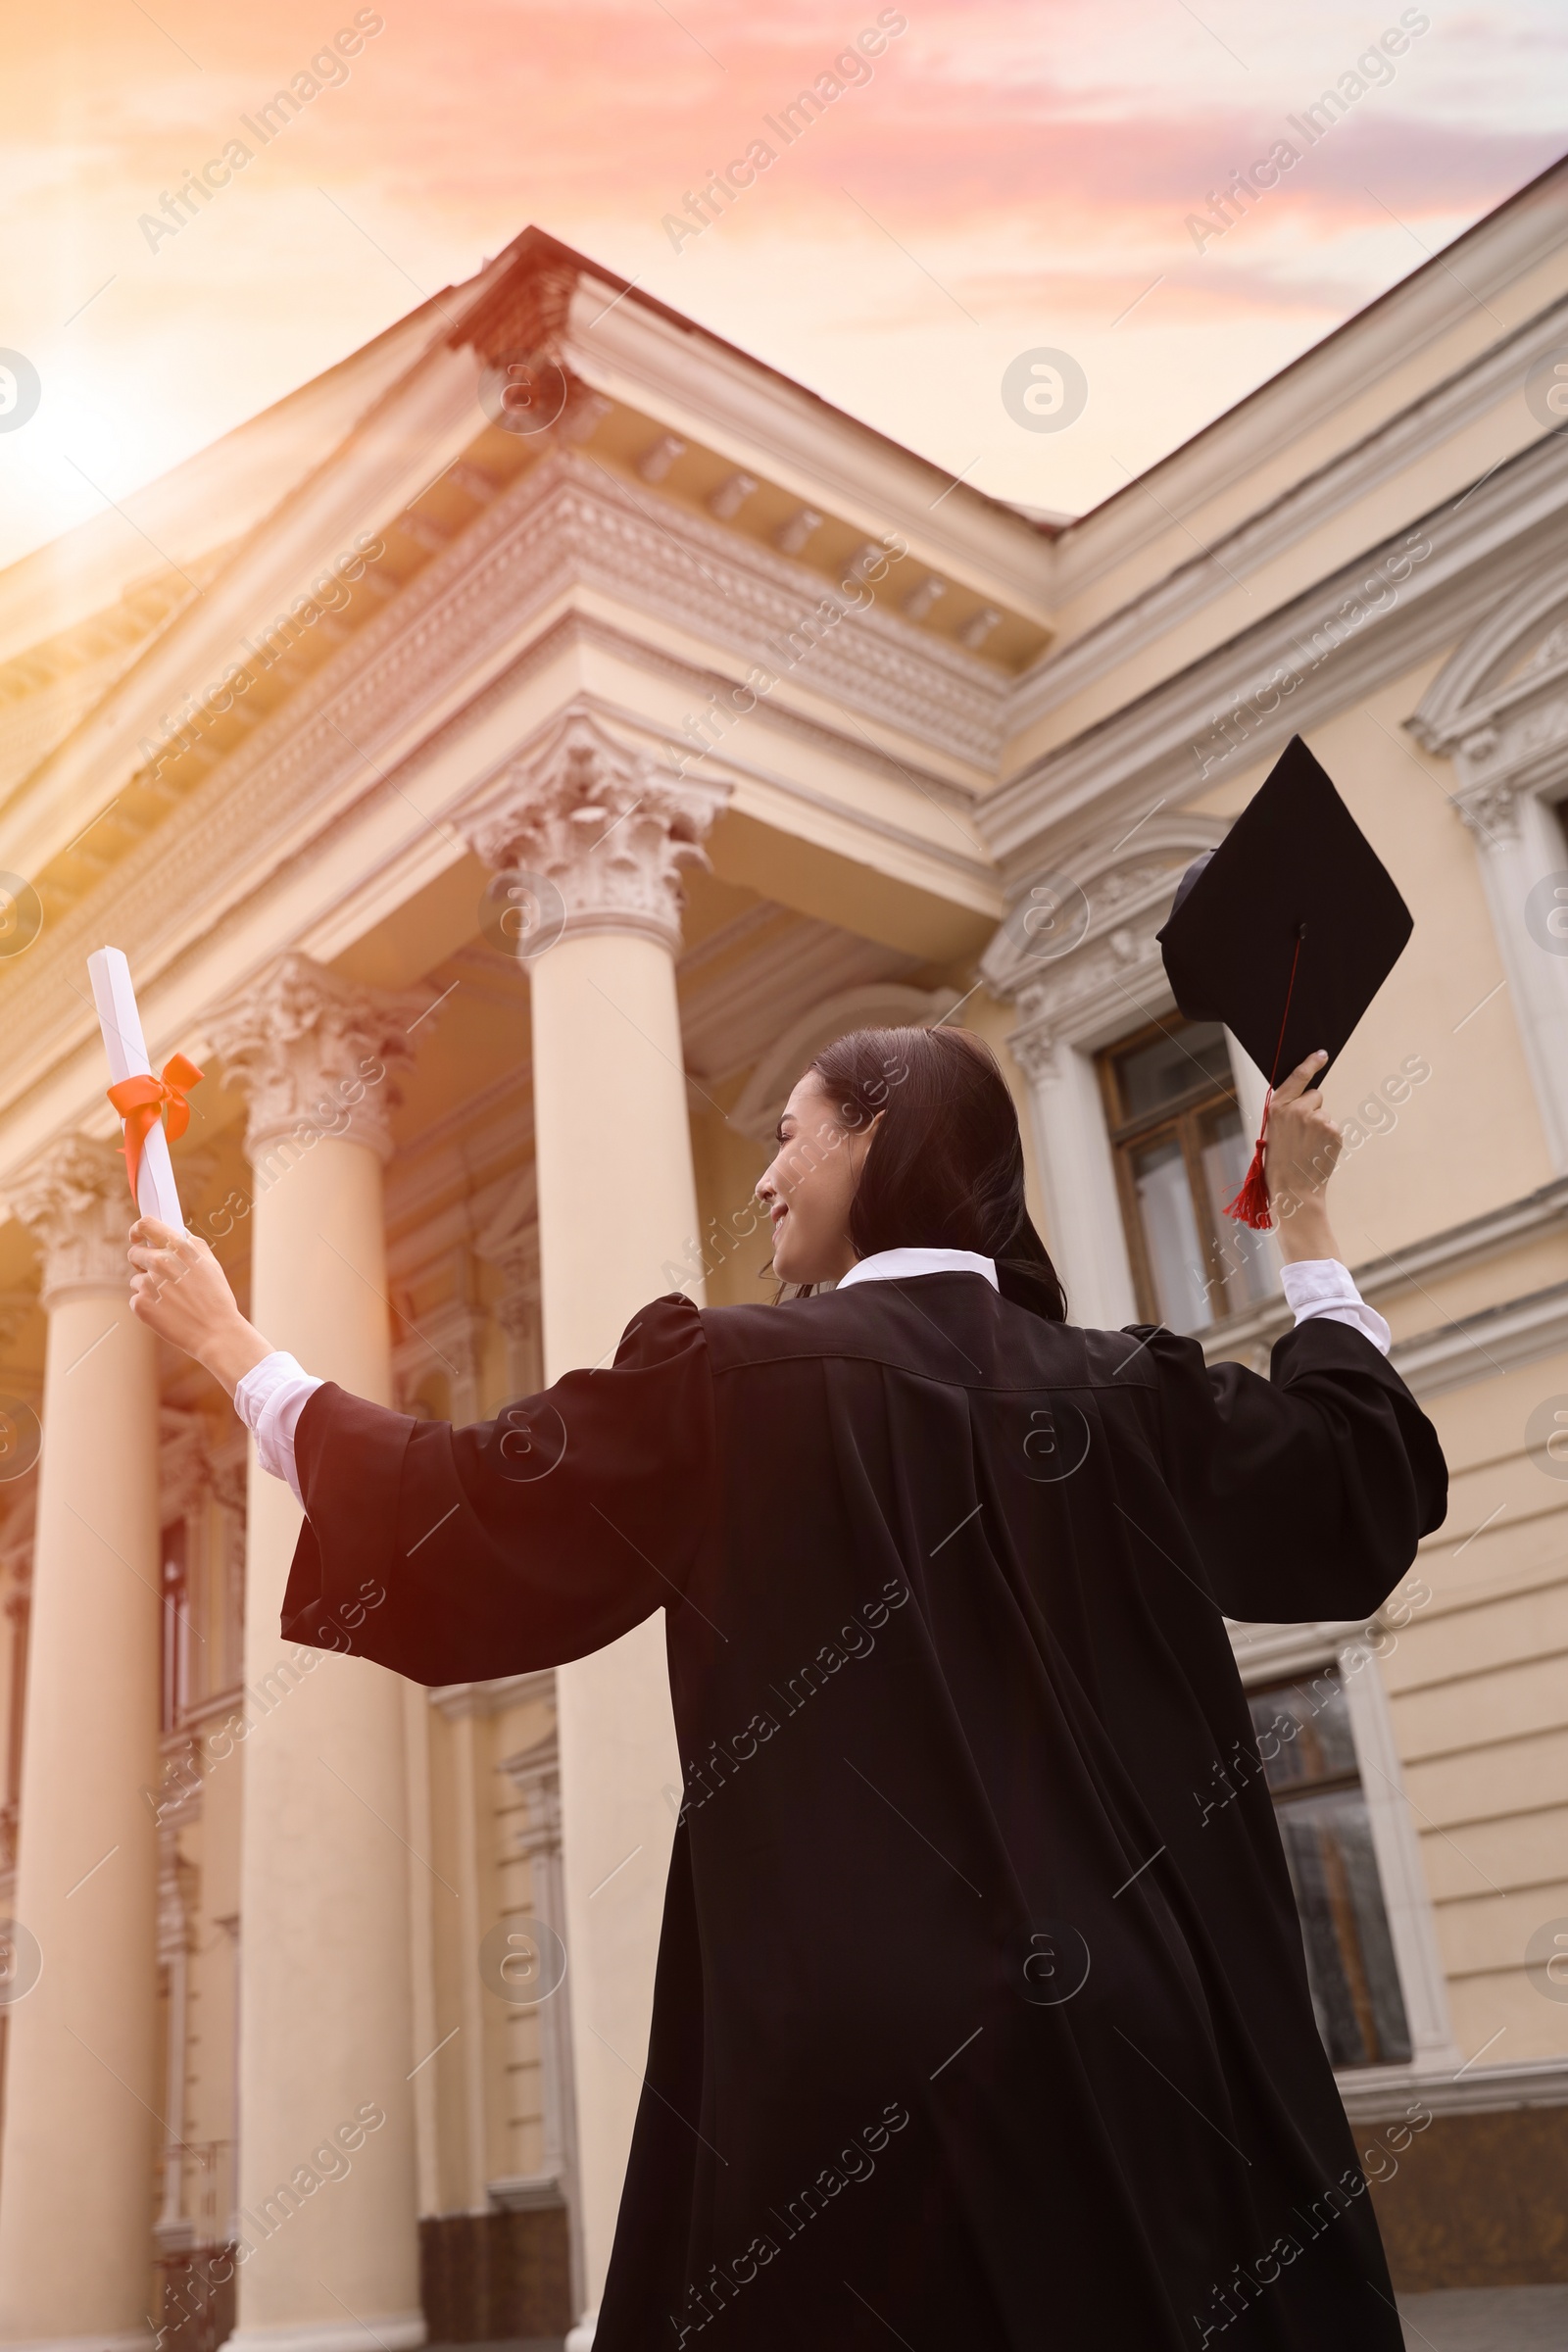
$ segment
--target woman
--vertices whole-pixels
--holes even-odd
[[[1021,1145],[1009,1095],[990,1054],[959,1032],[896,1030],[847,1037],[818,1058],[792,1093],[760,1194],[789,1304],[701,1310],[678,1295],[642,1309],[609,1371],[580,1372],[471,1429],[412,1420],[308,1379],[241,1318],[215,1260],[192,1235],[136,1227],[134,1309],[220,1377],[307,1509],[283,1612],[289,1637],[363,1653],[431,1686],[539,1668],[592,1651],[662,1606],[686,1789],[670,1869],[648,2069],[597,2339],[600,2352],[702,2343],[769,2352],[845,2347],[1307,2347],[1401,2345],[1376,2227],[1313,2015],[1290,1884],[1253,1740],[1224,1620],[1361,1619],[1379,1607],[1445,1512],[1446,1472],[1434,1432],[1387,1360],[1388,1328],[1357,1298],[1328,1225],[1322,1191],[1340,1145],[1304,1062],[1274,1097],[1266,1166],[1298,1326],[1277,1345],[1268,1381],[1161,1329],[1078,1330],[1024,1205]],[[353,1602],[372,1578],[388,1597],[368,1615]],[[1215,1806],[1216,1764],[1236,1774],[1234,1798]]]

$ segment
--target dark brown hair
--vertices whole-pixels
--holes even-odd
[[[904,1246],[969,1250],[996,1260],[1002,1295],[1051,1320],[1066,1320],[1065,1294],[1025,1203],[1023,1152],[1010,1091],[991,1051],[973,1033],[943,1027],[853,1031],[817,1054],[810,1066],[847,1129],[863,1127],[881,1115],[863,1161],[851,1210],[850,1237],[859,1258]]]

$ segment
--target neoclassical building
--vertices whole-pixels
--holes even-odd
[[[213,1384],[128,1316],[125,1182],[85,963],[107,942],[130,956],[155,1064],[179,1050],[205,1070],[175,1160],[189,1222],[212,1240],[253,1320],[312,1369],[413,1414],[472,1419],[611,1349],[637,1305],[677,1286],[717,1302],[767,1296],[752,1191],[782,1096],[815,1047],[864,1021],[961,1020],[997,1046],[1024,1115],[1035,1202],[1080,1321],[1162,1320],[1259,1366],[1286,1320],[1274,1255],[1217,1214],[1246,1159],[1264,1083],[1224,1033],[1176,1014],[1153,941],[1185,862],[1220,839],[1293,731],[1310,739],[1412,906],[1415,938],[1333,1077],[1347,1131],[1338,1228],[1453,1464],[1451,1516],[1377,1621],[1234,1628],[1258,1747],[1217,1759],[1200,1809],[1265,1772],[1296,1882],[1322,2032],[1381,2177],[1375,2192],[1402,2288],[1568,2279],[1568,169],[1555,170],[1081,521],[1004,505],[939,470],[539,232],[136,498],[0,574],[0,1697],[4,1703],[0,2345],[209,2346],[229,2332],[250,2351],[590,2336],[640,2078],[678,1773],[658,1621],[570,1669],[431,1690],[280,1641],[277,1611],[298,1519]]]

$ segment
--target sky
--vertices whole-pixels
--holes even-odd
[[[364,10],[347,1],[57,0],[10,17],[0,116],[0,564],[102,510],[354,350],[430,293],[464,279],[531,221],[987,492],[1054,512],[1083,513],[1253,388],[1568,150],[1568,10],[1557,0],[1407,8],[1383,0],[910,0],[901,9],[855,0],[394,0]],[[1085,397],[1071,423],[1044,430],[1004,394],[1009,365],[1065,352]],[[759,139],[775,153],[724,214],[694,232],[685,197]],[[171,234],[160,201],[237,139],[252,152],[205,206]],[[1300,153],[1218,231],[1209,196],[1285,139]],[[299,75],[319,86],[266,144],[243,122]],[[839,90],[788,144],[765,123],[826,75]],[[6,426],[8,351],[36,372],[37,406],[22,424]],[[1342,116],[1311,144],[1289,121],[1330,88],[1348,92]]]

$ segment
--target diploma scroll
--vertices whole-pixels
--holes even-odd
[[[126,957],[121,950],[105,947],[88,956],[88,969],[113,1084],[153,1076]],[[136,1202],[141,1215],[156,1217],[177,1229],[184,1223],[163,1119],[154,1118],[142,1138],[136,1172]]]

